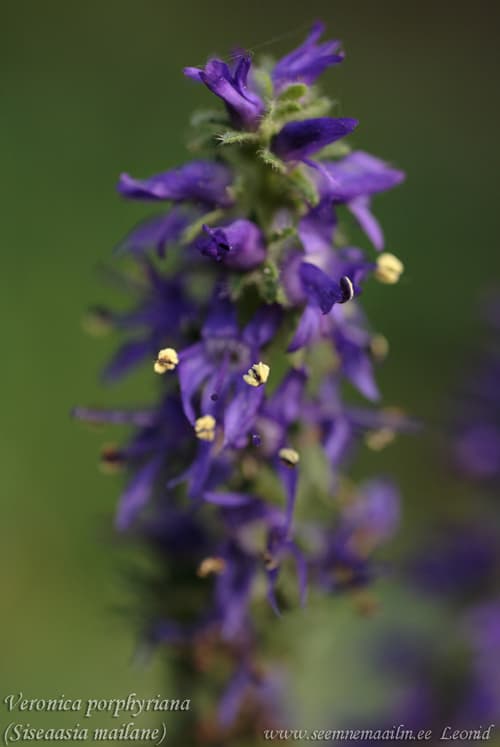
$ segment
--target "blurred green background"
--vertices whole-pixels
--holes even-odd
[[[182,77],[182,66],[202,63],[211,52],[226,54],[235,44],[277,57],[301,41],[312,19],[323,18],[330,34],[344,40],[346,63],[325,75],[325,90],[341,100],[341,113],[361,120],[353,142],[407,170],[406,185],[376,202],[376,211],[385,229],[388,249],[402,257],[408,269],[399,287],[371,287],[364,296],[373,321],[391,342],[391,354],[379,379],[388,404],[399,404],[436,425],[422,438],[403,439],[380,457],[366,457],[359,470],[368,474],[379,465],[399,478],[404,496],[405,519],[396,546],[414,543],[434,516],[458,511],[474,497],[448,479],[435,456],[439,423],[451,385],[460,372],[465,352],[478,334],[477,308],[482,289],[500,278],[500,253],[496,247],[500,114],[498,91],[498,6],[485,0],[470,4],[425,0],[418,3],[360,0],[347,3],[286,1],[213,3],[172,0],[85,0],[19,0],[3,4],[1,29],[2,246],[2,365],[0,573],[3,609],[0,621],[1,695],[22,690],[27,696],[117,696],[134,690],[147,696],[164,690],[161,661],[142,671],[131,666],[133,628],[128,616],[116,611],[131,600],[120,572],[129,560],[110,538],[109,525],[119,486],[95,469],[100,437],[68,418],[75,403],[133,403],[149,397],[147,377],[136,376],[111,391],[98,385],[98,371],[117,342],[109,338],[96,341],[83,335],[80,320],[85,307],[108,297],[94,269],[98,263],[110,260],[111,247],[145,211],[117,199],[114,185],[121,170],[143,177],[185,161],[184,132],[191,109],[209,103],[209,93]],[[316,605],[280,624],[301,636],[290,663],[300,672],[299,695],[313,725],[332,701],[340,711],[357,700],[360,710],[391,692],[371,685],[361,655],[368,637],[406,610],[412,624],[426,626],[435,612],[388,584],[381,587],[382,606],[376,621],[359,620],[348,604]],[[60,716],[56,724],[73,723],[75,718]],[[43,723],[42,716],[34,715],[25,721]]]

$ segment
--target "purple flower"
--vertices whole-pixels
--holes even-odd
[[[323,170],[318,172],[317,179],[319,183],[322,200],[330,201],[336,204],[346,204],[349,209],[355,217],[375,248],[382,249],[384,244],[381,228],[371,212],[371,197],[375,194],[391,189],[401,183],[405,177],[404,173],[389,166],[385,162],[362,151],[355,151],[342,159],[332,162],[326,162],[322,164]]]
[[[272,140],[272,150],[281,159],[287,161],[307,161],[308,156],[330,144],[350,134],[358,124],[358,120],[347,118],[319,118],[288,122]]]
[[[361,393],[369,399],[376,400],[380,396],[373,376],[373,355],[371,351],[372,334],[369,330],[364,316],[361,310],[352,300],[359,291],[359,281],[374,268],[372,263],[367,263],[360,251],[354,248],[346,248],[342,253],[338,253],[330,266],[334,268],[336,276],[341,278],[337,282],[315,265],[294,258],[285,273],[284,284],[288,291],[292,285],[292,295],[298,301],[295,283],[289,279],[297,273],[302,281],[302,288],[308,302],[301,316],[293,337],[288,347],[288,352],[293,352],[311,344],[319,339],[330,339],[339,358],[341,373],[347,377]],[[343,304],[350,300],[348,312],[344,311]]]
[[[170,201],[177,202],[186,201],[196,203],[200,203],[209,207],[217,206],[226,207],[232,202],[228,189],[232,181],[231,173],[227,166],[217,162],[200,160],[192,162],[178,168],[156,175],[144,180],[135,179],[127,174],[122,174],[118,184],[118,192],[125,197],[131,199],[150,201]]]
[[[340,373],[348,379],[367,399],[376,400],[380,397],[374,378],[373,367],[373,357],[370,347],[372,335],[364,326],[364,320],[360,311],[355,306],[351,315],[345,316],[336,304],[328,314],[322,315],[320,309],[308,305],[303,313],[294,336],[288,348],[291,353],[309,344],[314,340],[325,339],[330,339],[340,361]]]
[[[333,479],[333,488],[338,487],[338,476],[340,468],[345,468],[348,463],[362,440],[372,449],[379,450],[390,443],[401,432],[416,432],[420,425],[400,411],[388,408],[384,410],[349,405],[341,400],[341,377],[327,376],[320,389],[317,403],[314,407],[312,415],[321,430],[323,448],[332,469]]]
[[[334,231],[336,227],[336,217],[330,201],[327,199],[322,201],[316,206],[311,208],[300,220],[297,231],[303,246],[306,253],[318,256],[325,262],[331,259],[334,237]]]
[[[352,534],[347,527],[336,527],[324,530],[319,534],[317,539],[320,549],[310,562],[312,575],[320,586],[328,592],[336,592],[348,589],[366,586],[374,579],[375,571],[369,558],[358,550],[352,543]]]
[[[115,523],[118,530],[123,531],[130,528],[152,497],[160,473],[168,477],[175,465],[169,463],[169,455],[175,448],[180,452],[183,448],[188,448],[190,432],[177,399],[168,395],[157,410],[101,410],[85,408],[75,408],[73,416],[88,422],[136,425],[139,429],[132,437],[129,443],[119,449],[107,450],[103,452],[103,460],[113,460],[113,464],[131,469],[131,475],[121,495]]]
[[[356,532],[362,533],[365,541],[374,547],[393,536],[400,523],[400,497],[396,486],[389,480],[376,479],[366,482],[361,487],[356,501],[347,505],[343,513],[346,523]]]
[[[488,322],[493,328],[489,333],[487,346],[482,350],[478,351],[471,362],[455,399],[453,430],[453,454],[456,467],[461,474],[477,482],[495,489],[500,482],[500,396],[498,386],[500,374],[500,355],[497,343],[498,333],[496,328],[498,324],[497,311],[491,300],[488,312]]]
[[[241,710],[243,704],[253,683],[254,679],[250,670],[247,662],[243,662],[237,669],[229,681],[220,699],[218,709],[218,720],[221,725],[226,728],[232,726]]]
[[[370,348],[371,335],[356,324],[354,319],[345,322],[344,320],[334,328],[332,336],[335,348],[340,359],[340,371],[366,398],[372,401],[377,401],[381,397],[374,377],[373,358]]]
[[[248,617],[251,592],[256,573],[256,562],[254,558],[243,550],[236,542],[229,541],[221,554],[225,564],[225,570],[217,576],[214,604],[217,616],[220,622],[222,638],[229,640],[237,638],[245,629],[248,624]]]
[[[491,480],[500,478],[500,420],[499,424],[488,422],[476,422],[467,427],[463,428],[455,440],[455,457],[460,470],[478,480]]]
[[[500,716],[500,676],[498,665],[500,658],[500,600],[495,600],[482,603],[474,608],[468,613],[466,623],[473,653],[473,686],[464,707],[465,713],[469,712],[471,721],[495,722]]]
[[[250,661],[246,659],[239,663],[220,699],[218,710],[218,720],[220,725],[226,728],[230,727],[235,723],[243,708],[252,702],[258,713],[268,719],[271,723],[276,725],[281,704],[282,690],[282,684],[275,672],[265,674]]]
[[[289,429],[306,415],[306,404],[304,392],[307,381],[307,372],[301,368],[289,370],[273,394],[265,402],[259,413],[255,426],[256,431],[259,435],[260,439],[259,451],[268,457],[273,458],[279,453],[280,449],[285,447],[287,442]]]
[[[467,526],[451,525],[434,531],[417,556],[410,564],[409,576],[418,587],[430,594],[454,596],[460,596],[483,588],[492,580],[500,557],[497,548],[498,542],[493,532],[478,525]]]
[[[128,252],[139,255],[152,248],[156,249],[158,257],[164,257],[168,245],[179,241],[185,229],[193,219],[193,215],[181,208],[173,208],[169,213],[151,217],[141,222],[130,231],[125,238],[121,240],[115,249],[117,254]]]
[[[308,262],[304,262],[300,264],[299,273],[303,289],[310,303],[319,307],[323,315],[330,311],[335,303],[343,304],[355,297],[355,290],[353,282],[348,276],[341,277],[338,282],[334,281],[318,267]]]
[[[281,315],[277,306],[262,307],[243,329],[239,328],[234,305],[225,298],[215,301],[202,331],[203,340],[182,351],[179,369],[179,379],[183,406],[187,417],[193,424],[196,419],[194,400],[197,396],[200,415],[209,414],[224,425],[224,444],[238,448],[244,444],[263,399],[264,392],[261,387],[251,387],[243,380],[243,376],[260,358],[260,351],[271,339],[280,323]]]
[[[367,260],[363,252],[355,247],[346,247],[334,250],[329,241],[329,232],[331,228],[320,222],[310,218],[315,208],[300,221],[298,233],[304,245],[305,253],[298,252],[295,247],[285,256],[282,267],[282,281],[289,301],[295,305],[301,305],[308,301],[311,308],[320,309],[320,292],[323,287],[327,291],[332,286],[333,278],[338,278],[337,285],[340,285],[340,278],[348,278],[352,285],[352,290],[343,282],[342,297],[350,301],[361,293],[361,283],[376,269],[375,263]],[[312,270],[302,268],[303,263],[316,267],[321,274],[316,273]],[[306,293],[307,274],[311,275],[311,286]],[[306,220],[309,224],[306,231],[305,227]],[[342,302],[342,298],[335,302]]]
[[[185,75],[205,84],[210,91],[223,100],[226,105],[231,121],[234,126],[253,131],[258,127],[259,121],[264,109],[263,103],[258,95],[249,88],[247,81],[251,63],[249,55],[243,54],[236,57],[232,69],[223,61],[216,59],[209,60],[204,69],[189,67],[184,69]]]
[[[268,505],[258,498],[240,493],[209,491],[204,494],[204,500],[220,508],[225,521],[235,540],[240,541],[245,528],[260,523],[266,531],[266,548],[260,568],[265,570],[268,582],[268,600],[274,611],[279,615],[279,609],[276,597],[276,590],[282,561],[291,555],[296,565],[300,600],[304,602],[306,593],[307,573],[305,558],[291,537],[291,522],[290,503],[283,511]],[[241,627],[244,617],[244,611],[248,605],[248,596],[237,594],[235,599],[232,591],[227,598],[232,600],[231,607],[235,609],[231,614],[236,616]],[[253,574],[259,569],[254,557]],[[247,584],[251,583],[253,579],[247,578]],[[231,628],[233,635],[237,628]],[[248,593],[248,588],[246,584],[245,588]]]
[[[206,235],[197,239],[196,248],[204,255],[210,257],[232,269],[243,270],[250,270],[262,263],[266,255],[266,249],[261,231],[255,224],[248,220],[240,219],[221,227],[213,228],[206,225],[202,227]]]
[[[139,286],[141,298],[136,308],[128,312],[113,315],[113,323],[118,330],[133,334],[132,338],[120,346],[103,373],[104,380],[108,382],[115,381],[127,374],[148,356],[153,361],[166,339],[172,344],[176,344],[183,324],[191,319],[193,312],[181,280],[177,278],[171,279],[162,275],[148,262],[143,262],[146,283]]]
[[[231,401],[227,405],[223,418],[224,430],[224,445],[236,448],[242,448],[248,444],[248,437],[264,399],[264,390],[261,388],[251,388],[242,380],[238,379],[236,383]]]
[[[317,43],[324,32],[325,28],[324,23],[316,22],[313,26],[309,35],[303,44],[277,62],[272,72],[272,76],[276,91],[280,90],[290,83],[298,81],[310,86],[330,66],[340,63],[344,58],[344,54],[339,52],[340,44],[338,40],[327,41],[320,44]]]
[[[329,198],[338,203],[347,203],[361,196],[370,196],[393,188],[401,183],[405,177],[404,172],[391,167],[383,161],[363,151],[355,151],[336,161],[325,163],[325,168],[333,179],[322,184],[324,196]]]
[[[392,536],[399,523],[399,494],[393,483],[387,480],[373,480],[362,484],[359,491],[343,511],[338,523],[332,527],[319,531],[315,539],[317,551],[311,562],[311,572],[317,577],[320,584],[329,590],[334,591],[346,588],[354,588],[368,584],[378,571],[371,556],[380,544]]]

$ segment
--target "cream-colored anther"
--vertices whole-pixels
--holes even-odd
[[[258,362],[253,365],[243,377],[244,381],[249,385],[254,387],[258,387],[266,383],[269,377],[270,371],[270,367],[266,364],[262,362]]]
[[[194,426],[195,432],[197,437],[202,440],[210,442],[214,440],[215,436],[215,430],[216,422],[215,418],[211,415],[206,415],[197,419]]]
[[[389,343],[386,337],[380,334],[375,334],[372,338],[369,345],[371,354],[375,359],[379,361],[385,359],[389,351]]]
[[[368,447],[369,448],[374,451],[380,451],[394,441],[396,437],[395,431],[388,427],[383,427],[379,429],[368,433],[365,435],[365,442]]]
[[[113,328],[113,318],[112,313],[107,311],[106,309],[97,307],[89,309],[85,314],[82,320],[82,325],[85,332],[93,336],[100,337],[104,336],[110,332]]]
[[[291,448],[283,448],[278,452],[279,457],[284,464],[291,467],[295,467],[299,462],[300,458],[299,453],[295,450]]]
[[[276,570],[279,566],[279,560],[268,551],[266,550],[263,554],[264,565],[267,571]]]
[[[163,374],[167,371],[175,370],[179,362],[178,352],[172,348],[166,348],[159,351],[157,358],[154,364],[154,371],[159,374]]]
[[[212,574],[219,574],[223,572],[226,567],[226,563],[224,559],[220,557],[207,557],[202,561],[198,567],[197,571],[197,575],[202,578],[204,578]]]
[[[124,466],[124,459],[119,447],[115,444],[105,444],[101,450],[99,465],[101,471],[105,474],[115,474],[121,471]]]
[[[396,256],[390,253],[382,253],[377,260],[377,266],[374,274],[379,281],[385,284],[396,284],[404,270],[404,265]]]

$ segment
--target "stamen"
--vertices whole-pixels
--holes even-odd
[[[206,415],[196,419],[194,428],[196,435],[200,440],[208,441],[210,442],[214,440],[215,436],[215,430],[216,422],[215,418],[211,415]]]
[[[243,377],[244,381],[249,385],[254,387],[258,387],[266,383],[269,377],[270,370],[269,366],[262,362],[258,362],[253,365]]]
[[[115,474],[121,471],[125,461],[122,453],[116,444],[105,444],[101,450],[99,467],[104,474]]]
[[[345,303],[353,299],[354,295],[354,286],[351,280],[348,276],[342,276],[339,282],[341,290],[343,294],[343,297],[340,303]]]
[[[382,427],[380,429],[367,433],[365,437],[365,444],[373,451],[381,451],[387,446],[395,440],[396,435],[395,431],[388,427]]]
[[[270,571],[274,570],[279,567],[279,562],[276,557],[273,556],[270,552],[266,550],[263,554],[263,559],[266,570]]]
[[[380,334],[375,334],[371,339],[369,344],[369,348],[372,356],[376,361],[380,361],[384,359],[387,355],[389,351],[389,344],[387,338]]]
[[[357,612],[364,617],[371,617],[379,611],[380,606],[378,598],[366,590],[362,590],[354,593],[353,596],[354,605]]]
[[[205,578],[211,574],[220,574],[225,570],[226,566],[226,562],[223,558],[219,557],[207,557],[202,561],[198,567],[197,571],[197,575],[201,578]]]
[[[167,371],[175,370],[179,362],[178,352],[172,348],[166,348],[159,351],[157,359],[154,364],[154,371],[159,374],[163,374]]]
[[[113,328],[113,314],[107,309],[104,307],[96,306],[87,310],[82,320],[82,324],[84,331],[93,336],[99,337],[108,334]]]
[[[374,274],[379,281],[385,284],[396,284],[404,270],[404,265],[396,256],[390,253],[382,253],[377,260],[377,266]]]
[[[295,450],[291,448],[283,448],[278,453],[279,457],[283,463],[287,466],[291,467],[295,467],[299,462],[300,458],[299,453]]]
[[[340,565],[336,565],[332,570],[332,574],[334,582],[339,584],[343,586],[349,584],[354,580],[355,576],[354,571],[350,568],[346,566]]]

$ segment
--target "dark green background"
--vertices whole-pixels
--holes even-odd
[[[482,290],[499,279],[500,255],[497,247],[500,108],[498,96],[498,15],[493,2],[395,1],[217,3],[164,0],[10,1],[3,5],[1,27],[1,133],[3,146],[1,186],[2,359],[0,569],[1,590],[1,694],[21,690],[33,697],[115,695],[135,690],[145,695],[161,691],[163,676],[158,662],[145,672],[131,668],[132,627],[128,618],[113,611],[131,598],[118,572],[128,561],[110,540],[108,526],[119,486],[98,474],[95,458],[101,439],[67,417],[74,403],[132,403],[149,396],[150,376],[139,375],[111,392],[97,385],[98,371],[114,345],[113,339],[95,341],[82,335],[80,319],[86,305],[107,298],[93,268],[109,259],[112,246],[144,211],[117,198],[114,185],[121,170],[143,177],[181,163],[187,156],[182,141],[191,109],[210,102],[209,93],[182,77],[182,66],[202,63],[211,52],[226,54],[235,44],[278,56],[302,40],[311,19],[324,18],[330,34],[342,38],[348,55],[344,64],[325,75],[325,89],[341,101],[341,113],[361,120],[354,143],[397,164],[409,173],[406,185],[377,201],[377,212],[386,230],[387,248],[403,258],[407,270],[399,287],[371,287],[364,296],[374,323],[391,341],[391,353],[380,379],[388,403],[397,403],[434,424],[424,438],[403,440],[381,457],[366,459],[366,471],[380,464],[399,477],[404,494],[405,517],[399,545],[414,544],[435,516],[460,510],[475,497],[447,477],[437,458],[439,427],[449,390],[478,331],[477,309]],[[290,643],[292,665],[303,670],[298,689],[312,723],[322,726],[326,707],[334,702],[333,716],[355,706],[362,712],[391,691],[365,684],[363,647],[376,628],[399,616],[403,605],[414,624],[428,625],[431,613],[425,605],[388,586],[381,589],[383,608],[376,621],[359,621],[347,604],[315,605],[284,623],[287,631],[299,633],[300,644]]]

